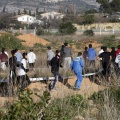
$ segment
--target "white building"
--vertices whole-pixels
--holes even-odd
[[[11,18],[14,20],[16,20],[22,23],[29,24],[38,23],[36,24],[41,24],[44,23],[40,20],[36,19],[37,18],[29,15],[26,15],[22,14],[24,15],[18,15]]]
[[[41,14],[42,20],[43,18],[50,19],[61,19],[65,16],[63,14],[56,12],[49,12]]]
[[[34,23],[34,22],[36,19],[37,18],[29,15],[21,15],[17,17],[17,20],[23,23],[31,24]]]

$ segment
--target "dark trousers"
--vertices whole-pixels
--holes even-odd
[[[29,67],[32,68],[34,68],[35,63],[29,63]]]
[[[47,66],[49,69],[50,64],[50,60],[47,60]]]
[[[102,72],[105,77],[111,76],[110,75],[110,64],[105,62],[102,62],[103,71]]]
[[[27,75],[26,73],[26,75],[18,76],[17,77],[17,83],[20,87],[21,85],[22,90],[23,89],[29,85],[31,83],[29,77]],[[25,83],[27,84],[24,84]]]
[[[62,79],[61,74],[60,76],[59,71],[52,71],[53,75],[54,75],[55,79],[52,84],[51,89],[52,89],[56,88],[57,84],[60,78],[61,79]]]
[[[90,67],[91,66],[95,66],[95,60],[89,60]]]

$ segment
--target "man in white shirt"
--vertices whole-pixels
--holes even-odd
[[[103,46],[101,46],[101,50],[99,51],[99,55],[104,52],[103,50]]]
[[[31,83],[28,76],[27,75],[28,70],[27,67],[27,57],[26,59],[27,53],[23,53],[23,60],[22,58],[21,63],[18,69],[18,74],[17,79],[18,83],[21,87],[22,88],[28,87],[26,86],[29,85]],[[27,82],[28,83],[24,85],[25,80]]]
[[[118,65],[118,68],[120,68],[120,53],[116,56],[115,63],[119,64]]]
[[[30,51],[27,56],[28,58],[29,67],[32,68],[33,68],[35,64],[36,56],[34,52],[33,53],[33,49],[30,49]]]

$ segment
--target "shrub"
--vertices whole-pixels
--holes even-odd
[[[112,47],[116,47],[118,45],[116,41],[115,40],[115,36],[113,35],[111,36],[102,38],[100,41],[103,45],[111,48]]]
[[[37,35],[43,35],[44,34],[44,30],[42,28],[38,28],[36,32]]]
[[[5,34],[1,36],[0,37],[0,41],[1,45],[0,43],[0,48],[4,48],[13,49],[19,48],[17,49],[23,49],[26,47],[22,45],[20,40],[18,39],[14,36],[10,34]]]
[[[87,36],[93,36],[94,34],[93,30],[86,30],[86,32],[85,30],[83,34]]]
[[[16,119],[23,120],[35,120],[39,119],[44,120],[70,120],[74,119],[77,114],[78,116],[78,112],[75,112],[79,109],[80,114],[82,114],[83,111],[86,107],[87,109],[87,103],[83,98],[81,95],[75,95],[68,97],[51,100],[51,97],[49,92],[45,91],[42,96],[39,96],[38,93],[34,93],[34,98],[36,95],[39,99],[38,98],[37,102],[34,102],[32,97],[31,96],[33,93],[28,89],[24,90],[19,90],[18,93],[18,100],[14,101],[15,102],[11,105],[7,106],[7,108],[5,112],[4,113],[1,109],[0,112],[1,117],[0,115],[1,120],[18,120]]]
[[[77,28],[73,26],[71,22],[62,22],[59,26],[59,32],[62,34],[71,34],[75,33],[77,29],[75,29]]]

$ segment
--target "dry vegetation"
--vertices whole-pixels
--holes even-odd
[[[49,99],[49,104],[42,99],[35,95],[37,94],[46,97],[43,99],[47,99],[47,98],[43,93],[47,90],[48,86],[49,85],[43,82],[32,83],[28,88],[33,92],[30,96],[26,93],[26,97],[28,95],[28,99],[23,96],[23,102],[20,102],[20,100],[17,96],[19,92],[16,92],[17,89],[15,88],[15,92],[16,96],[7,98],[6,97],[2,98],[0,98],[1,104],[2,107],[3,105],[5,100],[10,101],[7,103],[7,107],[11,105],[12,104],[16,105],[13,100],[18,100],[19,102],[22,107],[19,108],[14,108],[19,111],[23,111],[27,113],[28,110],[32,113],[36,114],[34,107],[33,109],[34,103],[30,101],[27,105],[27,100],[32,98],[36,105],[40,106],[41,107],[36,110],[40,112],[39,116],[38,113],[36,119],[42,120],[41,116],[46,120],[50,120],[54,119],[59,120],[118,120],[120,119],[119,112],[119,108],[120,102],[116,103],[115,97],[113,96],[111,97],[112,92],[109,92],[116,88],[119,88],[120,85],[119,78],[115,73],[113,70],[112,75],[111,85],[103,78],[101,74],[99,74],[99,78],[100,78],[102,82],[101,85],[98,85],[95,80],[95,76],[90,77],[84,77],[83,83],[80,91],[74,91],[72,88],[76,79],[74,76],[73,72],[69,70],[69,71],[62,69],[60,69],[60,73],[64,76],[70,76],[72,77],[68,80],[66,84],[64,84],[64,81],[58,83],[58,89],[55,91],[50,91],[51,97],[50,101]],[[76,35],[64,36],[52,35],[50,36],[39,36],[42,38],[47,41],[54,51],[57,49],[60,49],[61,45],[65,42],[69,43],[73,50],[73,56],[75,57],[77,52],[80,51],[84,52],[83,51],[85,46],[86,46],[90,43],[92,43],[94,48],[98,51],[99,50],[101,45],[97,40],[101,40],[104,36],[100,37],[101,36],[96,36],[88,38],[88,37]],[[35,52],[37,56],[37,60],[35,66],[35,68],[30,70],[28,73],[29,77],[47,77],[52,76],[50,68],[46,68],[46,54],[47,46],[40,46],[38,47],[34,47],[34,52]],[[101,68],[98,61],[96,61],[96,66],[88,69],[84,69],[84,73],[87,73],[97,71]],[[11,108],[8,110],[5,106],[1,108],[2,112],[0,112],[0,115],[7,113],[10,110],[17,116],[21,117]],[[0,78],[8,78],[9,69],[5,71],[1,71]],[[27,118],[25,119],[33,120],[30,113],[29,115],[21,114]],[[99,96],[99,94],[97,94],[99,90],[104,90],[105,88],[106,90],[102,92],[102,96]],[[26,110],[22,108],[23,107],[24,103],[28,108],[26,106]],[[29,51],[29,47],[27,47],[26,49],[27,53]],[[42,115],[41,110],[43,111],[46,116]],[[41,106],[41,104],[45,104],[45,107]],[[111,90],[108,89],[112,87],[113,89]],[[120,96],[119,92],[117,96]],[[15,115],[14,117],[12,116],[15,120]],[[82,95],[83,97],[79,96]],[[22,120],[22,118],[19,119]],[[42,103],[39,102],[44,102]]]

